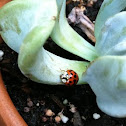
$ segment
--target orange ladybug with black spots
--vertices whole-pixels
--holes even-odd
[[[61,81],[67,86],[71,86],[76,85],[79,79],[78,75],[75,71],[71,70],[68,70],[64,72],[60,77],[61,77]]]

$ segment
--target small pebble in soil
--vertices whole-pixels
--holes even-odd
[[[0,62],[3,58],[4,52],[1,50],[0,51]]]
[[[56,116],[55,118],[55,122],[58,123],[60,123],[61,119],[61,117],[60,116]]]
[[[63,123],[67,123],[69,119],[69,118],[64,115],[63,115],[62,111],[59,113],[58,114],[60,117]]]
[[[29,97],[27,100],[27,105],[28,107],[32,107],[33,105],[33,103]]]
[[[52,110],[49,109],[45,111],[45,115],[50,117],[51,116],[55,115],[53,111],[52,113]]]
[[[40,104],[38,103],[36,105],[38,108]]]
[[[66,98],[63,102],[64,105],[68,104],[68,100]]]
[[[86,121],[86,117],[82,116],[81,118],[85,121]]]
[[[93,116],[94,119],[96,120],[100,118],[100,114],[96,113],[94,113]]]
[[[30,110],[30,108],[28,107],[24,107],[24,112],[29,112]]]
[[[77,111],[75,106],[72,104],[68,105],[70,106],[70,112],[75,113]]]

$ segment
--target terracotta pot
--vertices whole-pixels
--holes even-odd
[[[7,92],[6,87],[4,85],[4,81],[3,83],[1,72],[0,73],[0,126],[28,126],[21,116],[20,115],[16,109],[13,103],[10,98],[8,93]],[[8,2],[12,1],[10,0],[0,0],[0,8]],[[0,43],[4,42],[3,41],[3,40],[0,35]]]
[[[12,0],[0,0],[0,7],[1,7],[7,3],[11,1]]]
[[[9,96],[9,94],[8,94],[4,85],[4,83],[2,79],[1,72],[0,74],[0,126],[27,126],[26,122],[25,122],[16,109],[14,105]],[[1,0],[0,3],[0,8],[7,3],[11,1],[12,0]],[[0,43],[4,42],[3,41],[3,40],[0,35]]]
[[[10,98],[8,92],[7,94],[6,86],[5,88],[4,83],[2,79],[1,72],[0,74],[0,126],[28,126],[21,116],[20,115],[16,109]]]

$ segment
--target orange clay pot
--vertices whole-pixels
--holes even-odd
[[[0,0],[0,8],[7,3],[11,1],[12,0]]]
[[[0,8],[6,4],[7,3],[11,1],[12,0],[0,0]],[[4,42],[3,41],[3,40],[0,35],[0,43]]]
[[[8,93],[7,92],[6,87],[4,85],[4,81],[3,83],[1,72],[0,73],[0,126],[29,126],[26,123],[20,115],[16,109],[13,103],[10,98]],[[12,0],[0,0],[0,8],[7,3],[11,1]],[[3,40],[0,35],[0,43],[4,42],[3,41]]]
[[[5,88],[4,83],[2,79],[1,72],[0,74],[0,126],[28,126],[21,116],[20,115],[16,109],[10,98],[8,92],[7,94],[6,87]]]

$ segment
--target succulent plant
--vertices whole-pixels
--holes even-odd
[[[62,84],[60,77],[63,71],[70,69],[76,71],[79,77],[79,81],[78,84],[88,83],[96,95],[98,105],[101,110],[106,113],[112,116],[117,117],[126,117],[126,64],[126,41],[126,23],[125,19],[126,15],[125,9],[126,5],[126,0],[104,0],[97,17],[95,25],[95,30],[96,44],[94,47],[71,28],[68,23],[66,19],[65,13],[66,1],[64,0],[13,0],[0,9],[0,33],[2,37],[9,47],[19,53],[18,60],[18,65],[23,74],[33,80],[40,83],[51,84]],[[87,60],[88,62],[71,60],[60,57],[44,49],[43,46],[46,41],[49,37],[58,45],[64,49]]]

